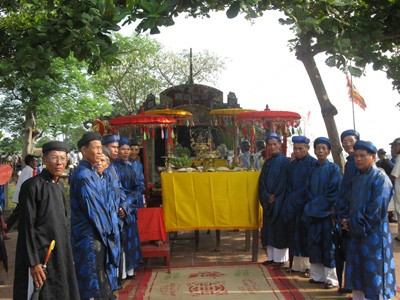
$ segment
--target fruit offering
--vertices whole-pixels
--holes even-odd
[[[179,168],[182,167],[187,167],[191,165],[193,161],[194,160],[186,155],[184,155],[180,157],[171,157],[170,159],[170,163],[174,166]]]

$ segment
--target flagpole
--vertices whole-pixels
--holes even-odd
[[[352,102],[351,100],[352,106],[353,122],[353,129],[356,130],[355,120],[355,116],[354,101],[353,87],[352,78],[352,74],[350,78],[351,82],[351,96]]]
[[[364,111],[366,107],[366,105],[365,101],[363,98],[359,93],[355,86],[353,85],[352,78],[352,74],[350,78],[349,79],[348,73],[347,71],[346,75],[348,88],[349,88],[349,93],[350,100],[352,103],[353,124],[354,131],[355,130],[356,130],[355,111],[354,106],[354,102],[357,101],[357,103]]]
[[[356,130],[355,121],[355,116],[354,101],[353,84],[352,79],[352,75],[350,72],[350,88],[349,86],[351,93],[351,99],[352,107],[353,123],[353,129]],[[350,65],[351,67],[351,63],[350,61]]]

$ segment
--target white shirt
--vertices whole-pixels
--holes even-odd
[[[396,178],[395,181],[394,200],[396,203],[400,203],[400,155],[398,156],[397,156],[395,165],[393,169],[392,170],[391,175]]]
[[[19,195],[21,186],[23,183],[23,182],[32,177],[33,177],[33,168],[32,168],[28,165],[22,169],[22,170],[17,182],[12,200],[12,202],[17,203],[19,203]]]

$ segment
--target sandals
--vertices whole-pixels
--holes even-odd
[[[304,273],[304,277],[306,278],[310,278],[311,277],[310,270],[311,269],[307,268]]]

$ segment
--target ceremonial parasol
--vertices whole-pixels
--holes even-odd
[[[145,112],[146,114],[151,115],[163,115],[172,117],[177,120],[178,125],[194,126],[192,113],[188,111],[176,109],[169,109],[168,106],[165,109],[151,110]],[[174,137],[174,132],[171,128],[171,134],[169,135],[167,140],[165,144],[166,148],[167,166],[166,170],[167,174],[172,172],[170,161],[171,155],[171,146],[172,140]]]
[[[287,130],[290,126],[294,126],[296,122],[300,120],[301,116],[296,112],[284,111],[273,111],[269,109],[267,104],[265,111],[260,111],[244,112],[237,115],[237,120],[245,126],[248,124],[253,126],[251,134],[252,142],[251,140],[253,150],[254,150],[254,125],[259,125],[265,128],[269,128],[271,132],[280,133],[283,137],[283,152],[286,156],[287,144]]]
[[[177,120],[177,125],[179,125],[194,126],[192,113],[188,111],[176,109],[169,109],[168,106],[164,109],[150,110],[144,112],[148,115],[157,115],[168,116],[172,117]]]
[[[143,108],[138,114],[134,115],[123,116],[114,118],[109,121],[109,124],[113,126],[121,129],[122,128],[130,129],[131,128],[137,128],[142,131],[143,137],[143,163],[145,184],[146,188],[148,184],[147,159],[146,154],[146,141],[149,137],[154,138],[155,132],[154,133],[155,128],[165,129],[165,135],[163,130],[161,130],[162,137],[168,139],[173,125],[177,122],[174,117],[163,115],[156,115],[146,114]],[[148,199],[149,193],[147,188],[145,191],[146,199]]]
[[[223,126],[230,127],[234,128],[234,134],[233,132],[234,142],[234,155],[236,156],[237,154],[238,142],[237,138],[239,134],[238,130],[239,130],[237,119],[237,115],[240,113],[253,111],[255,111],[250,109],[234,108],[227,108],[225,109],[215,109],[210,111],[210,115],[212,116],[212,126]]]
[[[4,185],[8,182],[12,175],[12,167],[9,165],[2,164],[1,166],[0,164],[0,185]]]

